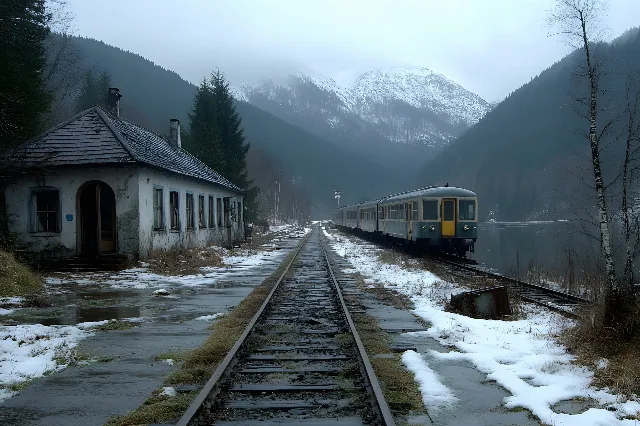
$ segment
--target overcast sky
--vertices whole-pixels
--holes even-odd
[[[559,37],[549,37],[545,19],[551,0],[179,0],[112,0],[101,2],[90,0],[67,0],[75,18],[74,28],[76,35],[94,38],[141,55],[164,67],[175,71],[189,81],[197,82],[217,66],[235,83],[277,76],[307,67],[333,78],[340,84],[348,87],[359,73],[373,68],[402,67],[427,67],[446,76],[489,101],[500,100],[565,55],[569,50]],[[608,14],[603,21],[611,38],[634,26],[640,26],[640,0],[609,0]]]

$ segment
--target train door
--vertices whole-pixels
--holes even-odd
[[[383,206],[383,227],[382,231],[384,235],[385,234],[387,233],[386,228],[387,223],[389,219],[389,213],[388,208],[387,206]]]
[[[442,210],[441,215],[442,219],[441,224],[443,237],[447,236],[450,237],[455,236],[455,230],[456,226],[455,217],[455,211],[456,199],[442,199]]]
[[[409,201],[407,204],[406,217],[407,215],[407,227],[408,225],[407,232],[407,238],[408,240],[412,240],[412,222],[413,216],[412,218],[413,206],[413,202]]]

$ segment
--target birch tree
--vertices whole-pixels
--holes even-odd
[[[602,252],[606,268],[609,293],[618,293],[618,287],[612,254],[611,234],[609,224],[609,216],[601,164],[601,139],[608,129],[611,122],[599,129],[598,127],[601,75],[602,77],[602,62],[594,54],[594,43],[602,40],[602,31],[599,27],[599,23],[605,11],[605,3],[601,0],[556,0],[550,18],[551,24],[559,29],[559,34],[563,35],[571,46],[580,50],[582,57],[582,68],[588,84],[588,94],[586,98],[579,98],[575,99],[579,107],[586,107],[586,112],[580,114],[589,122],[588,135],[595,186],[598,214],[598,224],[600,235]]]

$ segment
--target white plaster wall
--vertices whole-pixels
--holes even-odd
[[[227,230],[223,227],[208,227],[209,212],[208,199],[209,195],[214,195],[214,224],[218,224],[215,209],[215,198],[232,197],[231,201],[241,201],[244,210],[244,197],[227,190],[219,186],[185,178],[178,175],[163,172],[148,168],[142,168],[139,175],[139,250],[140,258],[145,259],[152,249],[186,248],[201,247],[209,245],[222,245],[227,239]],[[153,195],[156,187],[163,187],[164,230],[158,231],[154,229]],[[169,191],[179,191],[180,231],[174,231],[170,229]],[[194,193],[195,229],[187,231],[186,200],[187,191]],[[205,195],[205,221],[208,228],[198,228],[198,195]],[[239,239],[243,237],[244,229],[241,221],[240,227],[235,220],[232,229],[234,239]]]
[[[44,186],[59,189],[61,216],[61,233],[30,233],[30,222],[35,212],[28,211],[32,206],[30,199],[32,189],[43,186],[43,182],[38,182],[36,176],[25,177],[8,186],[5,193],[6,205],[9,222],[9,231],[18,235],[19,239],[30,246],[32,250],[49,252],[49,255],[67,257],[79,254],[77,245],[78,221],[79,216],[76,201],[79,187],[89,181],[96,180],[108,184],[115,193],[116,203],[116,218],[118,253],[136,256],[139,244],[137,231],[139,210],[138,203],[138,169],[134,167],[102,167],[98,168],[83,168],[58,170],[44,174]],[[72,215],[72,220],[67,220],[67,214]]]

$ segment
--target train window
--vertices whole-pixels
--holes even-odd
[[[443,200],[443,221],[454,221],[455,219],[455,204],[453,200]]]
[[[459,220],[475,220],[475,200],[459,200]]]
[[[413,215],[412,220],[416,221],[419,219],[418,216],[418,203],[419,202],[415,201],[412,203],[413,209]]]
[[[423,200],[423,220],[438,220],[438,200]]]

